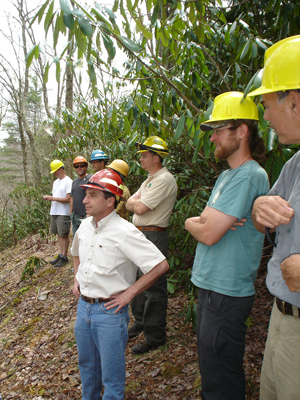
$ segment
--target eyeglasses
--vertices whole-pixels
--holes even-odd
[[[233,131],[237,129],[239,127],[235,126],[225,126],[217,129],[213,129],[213,133],[219,134],[220,131],[226,129],[232,130]]]
[[[85,165],[75,165],[74,168],[76,169],[80,168],[84,168],[87,166]]]

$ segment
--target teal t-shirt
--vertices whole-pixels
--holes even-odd
[[[247,222],[241,227],[237,227],[236,231],[228,230],[218,243],[208,246],[199,242],[197,246],[192,273],[192,282],[198,287],[234,297],[245,297],[255,294],[254,285],[262,253],[264,235],[257,231],[252,222],[251,213],[254,200],[258,197],[267,194],[269,187],[268,176],[264,169],[255,161],[251,160],[238,168],[224,171],[218,178],[207,205],[239,219],[246,218]]]

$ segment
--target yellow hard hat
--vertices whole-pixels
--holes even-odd
[[[49,172],[52,173],[53,173],[65,165],[59,160],[53,160],[50,164],[51,171]]]
[[[243,98],[244,94],[240,92],[236,92],[227,92],[220,95],[215,98],[213,110],[210,119],[202,123],[200,127],[202,131],[207,131],[218,128],[226,124],[226,121],[231,120],[244,119],[255,120],[259,120],[258,114],[258,110],[256,105],[252,99],[248,97]]]
[[[135,146],[139,148],[138,153],[142,153],[147,151],[151,151],[163,157],[168,154],[168,149],[166,144],[164,140],[157,136],[152,136],[148,138],[147,138],[143,144],[137,142],[136,141]]]
[[[299,67],[300,53],[300,35],[297,35],[281,40],[266,50],[264,66],[262,78],[262,86],[250,93],[249,96],[253,96],[280,91],[292,90],[300,88],[300,71]]]
[[[106,168],[109,168],[114,170],[120,173],[126,177],[128,177],[129,169],[129,168],[128,164],[124,161],[119,159],[115,159],[109,165],[108,164]]]

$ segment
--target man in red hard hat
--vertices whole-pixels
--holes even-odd
[[[85,190],[81,186],[89,180],[92,175],[87,173],[88,163],[86,159],[81,156],[77,156],[74,160],[73,165],[75,169],[78,176],[72,183],[70,203],[70,218],[72,223],[73,237],[74,237],[76,232],[80,225],[82,219],[86,217],[85,205],[84,207],[83,201],[85,197]]]
[[[118,173],[111,170],[102,170],[93,175],[87,183],[81,186],[87,191],[84,201],[88,217],[83,220],[75,235],[72,248],[74,271],[74,281],[73,292],[75,296],[79,298],[75,328],[75,333],[78,352],[79,368],[82,382],[82,398],[87,399],[101,399],[102,385],[104,389],[103,398],[119,400],[124,399],[125,385],[125,349],[128,337],[127,329],[129,320],[128,305],[132,298],[153,284],[169,267],[164,255],[132,224],[119,216],[115,211],[118,201],[124,200],[122,181]],[[142,278],[135,282],[138,267],[145,273]]]

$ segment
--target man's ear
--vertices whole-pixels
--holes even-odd
[[[288,98],[288,106],[289,106],[294,117],[300,114],[300,93],[292,90],[293,91],[290,91],[287,100]]]
[[[114,207],[114,202],[116,201],[115,198],[116,197],[111,196],[113,197],[110,197],[107,199],[107,203],[108,207]]]
[[[247,125],[245,123],[241,124],[238,128],[238,138],[241,139],[245,138],[248,134],[249,130]]]
[[[158,154],[155,154],[154,157],[155,163],[160,163],[160,158]]]

